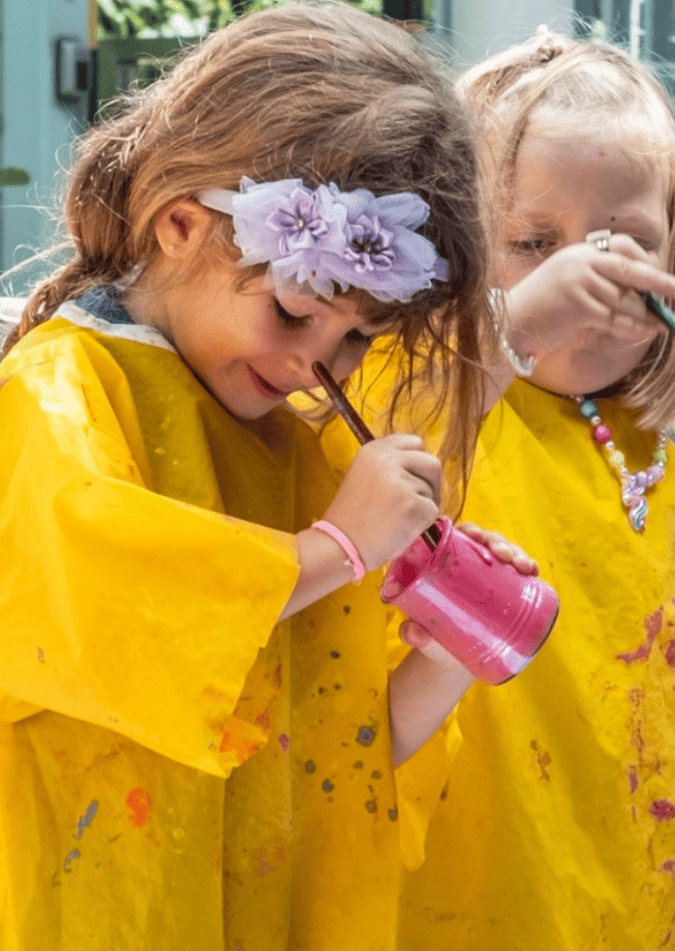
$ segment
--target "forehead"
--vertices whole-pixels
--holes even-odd
[[[668,164],[662,150],[648,147],[635,141],[627,143],[616,136],[609,136],[604,139],[599,135],[556,136],[533,129],[525,134],[520,145],[513,170],[512,204],[521,213],[537,211],[554,215],[571,203],[586,204],[620,210],[625,206],[647,207],[650,213],[665,212],[670,179]]]

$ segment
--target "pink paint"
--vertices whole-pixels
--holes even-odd
[[[659,608],[644,620],[644,625],[646,633],[645,639],[635,651],[626,653],[618,654],[616,659],[623,660],[626,664],[631,664],[641,660],[647,659],[650,655],[654,641],[661,631],[663,615],[663,609]]]
[[[289,749],[290,743],[289,737],[283,733],[279,735],[278,741],[280,747],[285,753]]]
[[[143,788],[137,787],[129,792],[125,801],[131,812],[129,816],[129,820],[134,827],[141,828],[146,825],[150,817],[151,801],[149,794]]]
[[[663,873],[672,875],[675,881],[675,859],[672,858],[665,861],[661,865],[658,870]]]
[[[665,658],[667,662],[671,667],[675,667],[675,639],[669,641],[664,650]]]
[[[630,792],[632,794],[637,790],[639,783],[637,769],[635,766],[630,766],[627,772],[628,783]]]
[[[651,814],[658,822],[665,821],[669,821],[675,818],[675,806],[671,801],[664,798],[655,800],[652,803],[649,810]]]
[[[525,668],[550,633],[558,613],[558,600],[555,591],[538,577],[520,574],[512,565],[499,562],[485,547],[454,528],[446,517],[436,523],[441,532],[440,542],[432,552],[421,537],[390,565],[380,594],[384,601],[395,605],[426,629],[433,638],[479,679],[494,684],[505,682]]]

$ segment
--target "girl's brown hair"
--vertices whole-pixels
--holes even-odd
[[[675,271],[675,113],[666,90],[647,65],[635,61],[620,47],[590,40],[570,40],[540,26],[532,40],[498,54],[468,70],[457,84],[458,91],[480,118],[494,171],[493,193],[503,214],[509,211],[516,163],[522,138],[536,124],[537,134],[550,129],[550,134],[587,137],[597,130],[597,136],[619,135],[640,162],[653,161],[666,169],[669,234],[668,270]],[[642,363],[612,390],[628,406],[642,410],[637,424],[645,428],[657,428],[671,423],[675,415],[675,343],[672,334],[657,337]]]
[[[247,16],[210,36],[156,83],[127,97],[115,117],[101,122],[81,139],[67,183],[64,218],[73,255],[59,271],[36,287],[27,304],[20,326],[7,345],[55,313],[61,303],[98,284],[127,284],[158,252],[152,220],[171,201],[213,186],[236,190],[243,175],[260,182],[298,177],[310,188],[331,181],[346,191],[364,186],[378,195],[411,190],[430,205],[430,218],[422,231],[449,262],[449,278],[417,293],[409,304],[382,304],[363,292],[350,290],[365,318],[393,325],[406,355],[393,403],[411,392],[412,365],[424,367],[419,375],[432,380],[434,366],[443,368],[434,381],[439,408],[450,393],[458,411],[442,451],[457,461],[465,477],[476,428],[482,396],[478,338],[484,303],[486,252],[472,127],[441,62],[420,42],[398,26],[340,2],[296,2]],[[230,217],[218,215],[206,253],[232,248]]]

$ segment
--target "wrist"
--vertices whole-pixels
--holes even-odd
[[[365,565],[358,550],[349,537],[331,521],[323,519],[312,523],[312,528],[328,536],[334,541],[341,551],[345,565],[350,567],[352,571],[352,583],[359,584],[366,572]]]

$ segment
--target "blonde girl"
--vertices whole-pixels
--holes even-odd
[[[427,835],[427,862],[403,882],[398,948],[530,951],[645,951],[675,943],[675,567],[675,484],[668,459],[675,411],[675,349],[673,331],[654,314],[654,302],[674,297],[675,121],[667,94],[648,69],[614,46],[559,37],[542,28],[532,40],[472,68],[459,84],[467,101],[486,123],[486,152],[494,165],[500,253],[493,297],[502,306],[504,363],[498,374],[505,400],[491,412],[482,430],[465,512],[524,545],[559,592],[562,612],[554,635],[528,670],[503,688],[474,687],[464,699],[448,732],[449,778]]]

